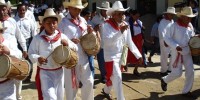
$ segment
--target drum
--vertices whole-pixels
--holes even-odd
[[[97,40],[97,36],[91,33],[92,34],[87,34],[81,37],[80,40],[81,45],[84,51],[89,55],[94,55],[94,56],[99,52],[100,48],[100,43],[98,39]]]
[[[194,56],[199,56],[200,54],[200,38],[197,36],[192,37],[189,41],[189,46],[191,51],[191,55]]]
[[[52,53],[52,57],[55,62],[60,64],[62,65],[66,65],[65,67],[69,69],[74,68],[78,62],[78,57],[77,53],[68,47],[66,46],[61,45],[57,47],[56,47]]]
[[[21,60],[15,57],[9,56],[4,54],[0,56],[0,78],[11,78],[19,80],[23,80],[26,79],[27,76],[29,76],[30,68],[30,63],[29,65],[28,61],[25,60]]]

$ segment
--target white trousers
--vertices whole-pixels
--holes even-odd
[[[14,80],[12,79],[10,80],[9,80],[3,83],[0,83],[0,100],[17,100],[16,97],[16,88],[14,82]]]
[[[40,73],[41,88],[42,90],[43,100],[63,100],[64,98],[64,79],[63,68],[60,69],[51,71],[43,70],[41,68]]]
[[[22,81],[20,80],[14,80],[14,82],[16,86],[16,96],[17,100],[22,100],[21,92],[22,90]]]
[[[78,86],[78,85],[80,81],[83,85],[81,89],[81,100],[94,100],[94,92],[93,88],[94,80],[92,73],[92,71],[91,71],[89,66],[89,62],[87,60],[86,64],[82,65],[77,65],[75,68],[76,78],[75,76],[76,80],[76,84],[75,84],[77,87],[74,87],[73,89],[72,78],[72,71],[73,70],[64,68],[65,86],[66,100],[74,100],[76,99],[76,95],[78,90]]]
[[[164,40],[160,40],[160,53],[161,51],[160,59],[161,67],[160,72],[163,73],[167,72],[167,70],[168,70],[172,71],[171,70],[170,64],[168,67],[168,56],[170,52],[170,47],[165,47],[164,42]]]
[[[115,93],[117,97],[117,100],[125,100],[123,91],[122,80],[122,74],[120,68],[121,67],[119,63],[119,61],[113,61],[113,72],[111,76],[112,86],[110,86],[105,85],[104,88],[105,93],[111,94],[110,93],[113,86],[113,88]],[[105,67],[107,67],[106,65]]]
[[[164,77],[163,76],[163,80],[167,83],[168,83],[182,76],[182,65],[184,65],[185,69],[185,83],[184,88],[182,92],[183,94],[189,92],[191,89],[193,84],[194,78],[194,70],[192,58],[190,54],[185,55],[181,56],[183,57],[183,62],[182,64],[180,58],[178,64],[177,62],[177,66],[176,68],[172,67],[172,72],[168,75]],[[175,61],[177,56],[177,52],[176,51],[172,51],[171,55],[172,54],[171,58],[172,56],[172,58],[171,64],[172,66]]]

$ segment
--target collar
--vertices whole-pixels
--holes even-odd
[[[57,41],[59,38],[60,40],[61,34],[62,33],[58,30],[57,29],[53,35],[52,33],[53,38],[51,39],[49,35],[47,35],[45,31],[44,29],[40,35],[40,37],[44,40],[49,43],[53,43]]]
[[[107,19],[109,20],[106,20],[107,23],[111,25],[111,28],[112,26],[115,30],[119,31],[120,30],[120,26],[111,18]]]

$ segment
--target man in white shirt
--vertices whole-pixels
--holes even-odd
[[[104,51],[105,66],[106,72],[106,83],[103,89],[102,88],[102,92],[109,100],[113,98],[111,97],[110,93],[112,88],[113,87],[117,97],[117,100],[125,100],[123,92],[122,83],[122,74],[120,68],[121,67],[120,60],[122,52],[123,47],[125,44],[128,45],[129,48],[131,52],[135,55],[138,60],[139,58],[139,64],[142,64],[142,56],[137,48],[133,42],[131,38],[131,34],[128,25],[123,19],[124,12],[130,8],[124,9],[122,4],[120,1],[116,1],[113,5],[112,8],[107,11],[107,15],[112,16],[112,17],[105,22],[106,23],[102,25],[102,41],[104,41],[103,47]]]
[[[170,51],[170,49],[166,44],[163,38],[164,38],[167,32],[168,30],[169,32],[168,28],[171,27],[172,24],[174,23],[173,18],[176,13],[175,12],[175,8],[173,7],[168,7],[166,12],[164,12],[164,17],[160,22],[159,27],[158,25],[159,39],[160,45],[160,49],[161,57],[160,55],[161,71],[161,76],[164,76],[168,74],[167,70],[168,71],[171,71],[170,65],[168,65],[168,59]]]

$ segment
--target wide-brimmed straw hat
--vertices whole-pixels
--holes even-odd
[[[125,9],[124,7],[123,9],[123,6],[121,2],[119,1],[115,1],[112,7],[113,8],[108,9],[106,13],[108,16],[112,16],[113,12],[118,11],[123,11],[124,12],[128,10],[129,8],[129,7]]]
[[[0,5],[2,5],[7,6],[7,2],[6,4],[5,0],[0,0]]]
[[[175,8],[173,7],[168,7],[166,12],[162,12],[165,13],[174,14],[174,15],[178,13],[175,12]]]
[[[110,3],[108,1],[104,1],[101,3],[101,7],[95,7],[98,9],[102,10],[106,10],[110,9]]]
[[[54,12],[53,9],[54,8],[49,8],[45,10],[44,16],[40,16],[38,17],[41,23],[42,22],[43,22],[44,19],[48,17],[54,17],[58,19],[58,23],[60,23],[61,19],[61,17]]]
[[[69,6],[74,7],[80,9],[81,9],[85,8],[88,4],[89,3],[82,4],[82,0],[70,0],[70,2],[65,2],[67,1],[63,2],[63,4],[64,8],[68,8]]]
[[[191,7],[185,7],[183,8],[182,8],[181,12],[177,13],[177,16],[180,17],[181,16],[194,17],[198,15],[198,13],[196,13],[194,14]]]
[[[7,27],[3,27],[3,25],[1,21],[0,24],[0,30],[4,30],[3,31],[7,29]]]

